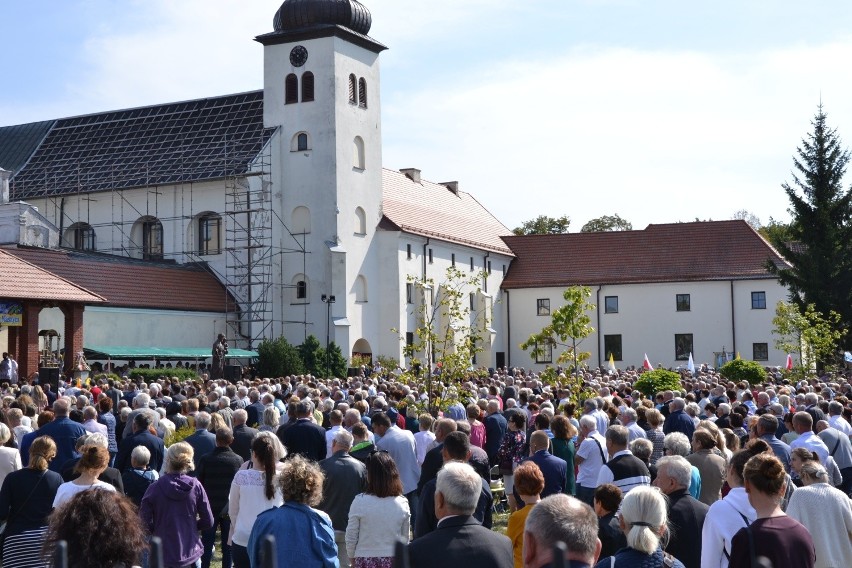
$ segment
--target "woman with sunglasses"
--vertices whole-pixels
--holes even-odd
[[[346,544],[349,557],[353,559],[353,568],[392,568],[395,542],[400,538],[407,542],[409,535],[410,512],[408,502],[404,496],[398,470],[392,457],[385,450],[373,452],[367,461],[367,491],[357,496],[350,507],[349,518],[346,534]]]

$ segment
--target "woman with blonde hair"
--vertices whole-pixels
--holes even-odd
[[[685,568],[681,562],[662,550],[662,540],[667,531],[668,516],[665,496],[655,488],[647,486],[638,486],[629,491],[623,499],[619,516],[619,524],[626,537],[627,547],[618,551],[614,556],[600,560],[595,568],[634,568],[638,566],[645,568]]]
[[[10,448],[5,446],[6,442],[12,437],[12,433],[7,425],[0,423],[0,486],[7,475],[22,468],[22,464],[18,448]]]
[[[149,534],[160,537],[163,543],[163,561],[167,568],[190,566],[200,559],[203,553],[203,546],[199,532],[211,528],[213,524],[213,517],[205,490],[197,479],[187,474],[194,469],[193,459],[194,453],[192,446],[185,442],[178,442],[168,448],[165,460],[165,474],[150,486],[143,497],[139,512],[144,526]]]
[[[261,543],[264,536],[274,535],[278,558],[293,566],[338,566],[338,558],[331,521],[327,514],[315,508],[322,499],[324,476],[318,465],[298,454],[286,461],[279,479],[283,505],[266,510],[258,515],[251,532],[247,546],[251,566],[260,566]]]
[[[0,520],[7,522],[3,550],[3,567],[10,568],[46,567],[49,563],[41,557],[41,551],[47,528],[47,519],[53,507],[53,502],[57,491],[62,484],[62,479],[59,474],[48,469],[49,462],[56,456],[56,445],[49,436],[42,436],[35,439],[30,447],[28,467],[11,473],[6,476],[0,489]]]
[[[107,449],[101,446],[85,445],[80,449],[81,457],[74,468],[76,472],[80,474],[76,479],[62,484],[58,490],[53,503],[53,508],[58,508],[77,494],[86,490],[95,489],[110,491],[115,491],[115,487],[107,482],[101,481],[98,478],[108,467],[110,457]]]
[[[800,522],[810,533],[814,542],[817,568],[830,568],[843,565],[852,559],[852,502],[842,491],[831,486],[827,471],[818,461],[808,460],[799,468],[799,474],[804,484],[802,488],[796,490],[790,498],[786,512],[792,518]]]

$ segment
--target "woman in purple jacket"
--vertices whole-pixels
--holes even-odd
[[[199,532],[213,527],[213,517],[205,490],[197,479],[186,474],[193,469],[193,448],[183,441],[169,447],[166,455],[165,474],[148,488],[142,500],[139,512],[143,524],[151,536],[159,536],[163,543],[163,559],[166,568],[185,568],[197,566],[203,552],[203,547]]]

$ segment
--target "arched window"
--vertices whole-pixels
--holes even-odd
[[[161,222],[155,218],[148,218],[142,222],[142,258],[148,260],[159,260],[163,258],[163,228]]]
[[[365,148],[363,139],[359,136],[356,136],[353,142],[353,167],[361,170],[365,169]]]
[[[367,283],[366,279],[363,275],[359,275],[355,281],[355,302],[368,302],[367,287]]]
[[[367,108],[367,86],[366,81],[363,77],[359,79],[358,86],[358,92],[359,96],[358,105],[362,108]]]
[[[349,102],[352,104],[357,104],[357,80],[355,74],[350,74],[349,79]]]
[[[311,223],[310,212],[308,208],[303,206],[299,206],[294,209],[291,216],[291,224],[290,231],[294,234],[305,234],[311,232]]]
[[[310,137],[307,132],[299,132],[294,135],[291,141],[291,151],[295,152],[298,151],[306,151],[311,149],[311,144]]]
[[[285,80],[285,104],[293,104],[298,103],[298,99],[299,95],[298,90],[298,77],[294,74],[288,74]]]
[[[308,303],[308,278],[303,274],[298,274],[293,277],[291,283],[292,291],[291,302],[295,304],[304,304]]]
[[[302,75],[302,102],[314,101],[314,77],[313,73],[308,71]]]
[[[366,235],[366,215],[364,209],[360,207],[356,207],[355,214],[355,233],[361,235]]]
[[[63,246],[69,247],[79,250],[95,250],[95,230],[87,223],[83,222],[79,222],[71,225],[65,232]]]
[[[199,255],[208,255],[219,254],[221,250],[222,217],[214,213],[207,213],[202,215],[198,219],[198,246],[197,248]]]

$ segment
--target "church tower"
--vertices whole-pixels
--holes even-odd
[[[326,336],[338,344],[345,356],[372,351],[365,339],[364,323],[373,320],[366,311],[371,301],[378,311],[378,256],[372,243],[381,217],[382,179],[379,55],[386,47],[368,36],[371,25],[370,11],[356,0],[285,0],[274,17],[274,31],[255,38],[264,46],[264,124],[279,129],[271,145],[272,161],[273,247],[283,252],[274,264],[274,301],[275,337],[283,333],[291,343],[299,345],[306,335],[315,335],[324,346]]]

